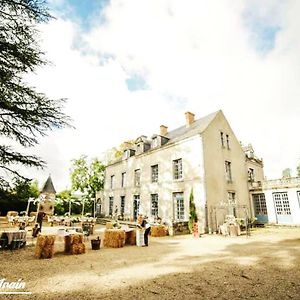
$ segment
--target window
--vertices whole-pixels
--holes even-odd
[[[140,195],[134,195],[133,210],[133,218],[135,222],[137,219],[137,217],[140,212]]]
[[[267,209],[266,205],[265,194],[264,193],[260,193],[258,194],[254,194],[252,195],[253,199],[254,208],[255,212],[255,215],[267,215]]]
[[[140,174],[140,169],[136,169],[138,170],[135,170],[134,177],[134,182],[135,186],[140,186],[140,178],[141,172]]]
[[[142,149],[142,143],[138,143],[137,146],[136,150],[136,154],[139,154],[143,152]]]
[[[236,201],[235,192],[228,192],[228,210],[229,208],[228,214],[231,215],[235,216],[236,218]]]
[[[113,197],[109,197],[109,215],[112,216],[113,212],[113,206],[114,198]]]
[[[113,174],[111,177],[110,184],[110,188],[113,189],[114,187],[114,181],[115,177]]]
[[[248,181],[253,182],[254,180],[254,169],[253,168],[249,168],[248,171]]]
[[[225,161],[225,173],[227,182],[232,182],[232,178],[231,167],[231,162],[227,161]]]
[[[227,133],[226,136],[227,149],[230,149],[229,139],[229,135]]]
[[[178,160],[173,160],[173,177],[175,180],[180,179],[182,179],[182,159],[176,159]]]
[[[235,193],[233,192],[228,192],[228,204],[230,205],[234,205],[236,204]]]
[[[151,182],[158,182],[158,165],[154,165],[152,166],[151,167]]]
[[[126,172],[123,172],[121,176],[122,176],[121,179],[121,187],[125,187],[126,183]]]
[[[300,191],[297,191],[298,201],[300,207]]]
[[[124,160],[128,158],[129,156],[129,150],[124,150],[122,157],[122,160]]]
[[[156,136],[154,139],[153,137],[152,144],[152,148],[154,148],[158,146],[158,140]]]
[[[222,147],[225,147],[224,142],[224,133],[222,132],[220,132],[221,143]]]
[[[178,220],[184,220],[184,200],[183,193],[181,192],[179,193],[174,193],[174,197],[175,207],[175,218]]]
[[[273,193],[274,200],[275,204],[276,214],[279,215],[291,215],[291,213],[288,196],[287,192],[280,192],[276,193]]]
[[[151,194],[151,216],[157,217],[158,215],[158,194]]]
[[[121,216],[123,216],[125,211],[125,196],[121,196],[120,199],[120,203],[121,201],[120,206],[121,210],[120,211]]]

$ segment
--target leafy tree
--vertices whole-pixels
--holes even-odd
[[[78,159],[72,160],[71,175],[72,191],[80,191],[83,195],[81,199],[82,203],[82,210],[86,207],[88,211],[92,211],[92,204],[91,199],[96,197],[96,192],[102,190],[104,185],[104,175],[105,167],[102,162],[95,158],[88,162],[87,156],[83,155]]]
[[[55,212],[55,213],[59,215],[63,215],[68,212],[70,216],[73,211],[73,213],[78,214],[80,213],[80,203],[77,198],[74,197],[71,190],[66,189],[62,191],[56,195]]]
[[[194,201],[193,191],[192,189],[190,194],[189,201],[189,213],[190,211],[189,218],[189,229],[192,234],[193,231],[193,224],[199,221],[198,220],[198,219],[196,211],[196,207]]]
[[[13,210],[16,211],[25,211],[27,207],[29,197],[30,198],[38,198],[40,194],[37,181],[33,181],[25,180],[19,178],[15,178],[12,187],[9,187],[0,189],[0,200],[1,214],[5,214],[9,211]],[[31,206],[31,209],[35,210],[34,206]]]
[[[136,143],[135,142],[134,140],[129,140],[121,143],[118,147],[114,147],[106,151],[103,159],[106,165],[122,157],[124,150],[131,146],[132,146]]]
[[[298,165],[296,169],[297,173],[297,177],[300,177],[300,165]]]
[[[105,167],[100,160],[96,158],[92,159],[89,163],[87,156],[83,155],[78,159],[72,160],[71,175],[70,173],[71,178],[72,188],[73,191],[80,191],[84,196],[82,201],[86,201],[88,206],[90,206],[91,202],[90,200],[96,196],[96,192],[102,190],[104,186],[104,175]]]
[[[57,128],[62,128],[69,125],[70,119],[64,114],[62,110],[65,100],[63,99],[54,100],[49,98],[44,94],[39,92],[33,87],[29,86],[24,80],[24,75],[35,70],[39,67],[47,63],[41,50],[38,43],[39,37],[37,27],[38,23],[47,22],[51,17],[45,5],[45,1],[41,0],[0,0],[0,136],[7,138],[6,143],[0,144],[0,168],[6,175],[10,174],[25,179],[16,169],[16,165],[23,165],[27,167],[42,167],[46,164],[42,159],[34,155],[30,155],[17,151],[7,143],[9,139],[14,141],[22,147],[31,147],[38,144],[38,136],[42,136],[46,135],[47,131]],[[0,177],[0,187],[8,186],[8,181],[2,174]]]
[[[128,148],[128,146],[132,146],[136,143],[135,142],[134,140],[129,140],[127,141],[123,141],[125,142],[121,143],[119,147],[114,147],[113,150],[114,155],[114,159],[118,159],[118,158],[122,157],[124,150]]]
[[[289,168],[287,168],[283,170],[282,172],[282,176],[283,180],[285,178],[291,178],[291,169]]]

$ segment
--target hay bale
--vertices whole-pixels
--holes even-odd
[[[75,233],[77,234],[72,234],[65,236],[65,253],[74,254],[80,254],[85,253],[85,245],[83,242],[83,235],[81,234]]]
[[[125,240],[125,231],[121,229],[106,229],[104,233],[104,243],[103,241],[104,247],[108,247],[117,248],[123,247]]]
[[[54,249],[55,235],[38,235],[35,251],[35,257],[40,258],[52,258],[54,254]]]
[[[166,236],[167,232],[164,226],[163,225],[159,225],[157,226],[151,226],[151,236],[156,237],[161,237]]]
[[[112,229],[113,227],[113,223],[111,222],[107,222],[105,226],[107,230],[108,229]]]
[[[128,245],[136,245],[136,230],[133,230],[125,232],[125,244]]]

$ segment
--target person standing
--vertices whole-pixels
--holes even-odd
[[[145,230],[144,233],[144,246],[148,246],[148,238],[151,228],[151,227],[147,220],[147,217],[144,217],[144,218],[141,225]]]
[[[37,222],[39,225],[40,231],[41,233],[42,227],[43,218],[44,218],[46,214],[44,212],[40,211],[39,210],[37,217]]]

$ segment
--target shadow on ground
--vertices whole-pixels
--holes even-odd
[[[55,273],[53,261],[32,261],[32,263],[41,264],[48,269],[31,274],[34,277],[41,276],[43,280],[51,280],[52,276],[61,276],[62,284],[66,283],[73,278],[72,285],[76,284],[76,275],[79,279],[87,274],[91,281],[82,282],[74,289],[65,287],[62,291],[35,293],[29,297],[25,296],[18,298],[14,296],[7,299],[192,299],[275,299],[300,299],[300,238],[275,241],[248,241],[242,244],[239,239],[217,251],[197,253],[197,248],[187,254],[180,250],[181,243],[167,239],[165,243],[152,243],[150,248],[126,247],[122,249],[103,249],[96,253],[90,252],[85,255],[74,258],[58,257],[56,263],[61,263],[61,268]],[[136,279],[133,283],[126,275],[129,270],[136,272]],[[105,264],[101,264],[101,257],[108,255],[110,259]],[[195,241],[185,240],[193,245],[201,246],[201,241]],[[86,261],[95,256],[95,262],[88,266]],[[217,243],[222,240],[217,237],[211,241]],[[107,282],[110,287],[104,286],[102,282]],[[64,265],[69,268],[64,271]]]

